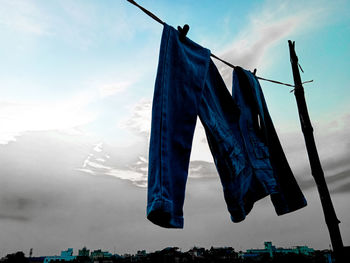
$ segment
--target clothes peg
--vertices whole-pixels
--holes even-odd
[[[179,38],[181,42],[184,42],[186,36],[189,30],[189,25],[187,24],[185,24],[182,29],[179,25],[177,28],[179,32]]]
[[[257,69],[255,68],[253,72],[253,75],[256,76]]]

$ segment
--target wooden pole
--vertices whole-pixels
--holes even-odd
[[[336,215],[329,192],[325,179],[323,170],[320,161],[315,142],[313,134],[313,128],[309,116],[304,94],[304,89],[302,85],[298,64],[298,58],[295,52],[295,41],[289,41],[290,58],[292,69],[295,86],[294,93],[296,99],[301,127],[304,137],[308,155],[312,174],[316,183],[320,198],[326,223],[329,233],[335,257],[337,263],[343,262],[342,260],[343,244],[341,235],[338,224],[340,223]]]

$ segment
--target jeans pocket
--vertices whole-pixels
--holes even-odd
[[[245,167],[246,163],[244,155],[240,146],[238,145],[234,145],[234,146],[231,150],[226,158],[226,162],[231,172],[231,175],[234,177],[239,175]]]

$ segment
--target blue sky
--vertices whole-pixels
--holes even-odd
[[[46,108],[54,104],[58,112],[49,113],[70,119],[56,124],[57,128],[75,127],[82,124],[87,131],[99,136],[113,140],[113,135],[122,131],[115,125],[130,112],[129,106],[144,98],[151,99],[157,59],[161,26],[126,1],[26,1],[3,1],[1,15],[1,72],[2,102],[17,103]],[[305,71],[304,80],[314,79],[315,83],[305,85],[309,103],[312,114],[317,120],[329,112],[345,110],[349,96],[347,89],[347,69],[349,65],[349,14],[349,7],[346,1],[338,1],[330,3],[326,1],[301,3],[297,2],[248,1],[220,1],[213,5],[208,1],[192,3],[185,1],[178,1],[171,4],[167,1],[146,1],[141,3],[151,10],[167,23],[175,26],[187,23],[191,26],[189,37],[235,64],[245,66],[249,69],[258,68],[258,75],[287,82],[293,83],[289,62],[287,40],[291,38],[297,42],[296,48]],[[285,87],[262,82],[267,98],[271,96],[272,112],[285,107],[286,114],[277,119],[295,125],[295,108]],[[30,124],[21,126],[21,131],[36,129],[44,125],[35,124],[33,128]],[[224,72],[232,70],[217,64]],[[78,104],[73,108],[67,107],[67,103]],[[32,116],[34,123],[38,116],[34,112]],[[60,112],[60,107],[67,108],[67,112]],[[123,132],[123,137],[128,137],[127,132]]]
[[[197,214],[185,207],[185,223],[187,211],[189,227],[181,232],[167,232],[149,225],[144,216],[147,175],[147,155],[150,124],[150,112],[162,27],[127,1],[80,1],[0,0],[0,92],[0,144],[2,177],[0,181],[4,191],[0,195],[1,205],[6,208],[0,214],[0,223],[14,237],[6,240],[0,237],[1,253],[29,247],[29,237],[37,233],[38,254],[52,253],[67,246],[78,248],[84,244],[96,247],[113,248],[112,243],[124,251],[145,247],[151,250],[162,248],[164,244],[186,248],[192,245],[232,245],[243,248],[258,246],[268,237],[281,245],[293,245],[300,241],[318,248],[328,247],[329,241],[321,214],[318,226],[306,226],[298,233],[298,223],[303,224],[302,218],[320,213],[316,189],[308,183],[311,178],[299,123],[294,96],[287,87],[261,81],[270,112],[290,163],[309,201],[309,207],[285,220],[291,223],[289,228],[278,216],[264,214],[265,200],[258,204],[254,215],[240,226],[231,224],[225,210],[206,211],[200,198],[193,200],[188,189],[187,206],[199,213],[205,212],[208,218],[224,217],[224,226],[233,230],[217,229],[206,220],[195,226]],[[257,67],[257,76],[293,83],[287,39],[296,40],[296,51],[304,71],[302,79],[315,81],[305,85],[306,97],[321,157],[327,176],[333,180],[331,185],[344,227],[343,240],[350,243],[350,217],[346,201],[349,197],[349,128],[350,6],[349,1],[227,1],[144,1],[137,1],[173,27],[190,24],[189,37],[225,60],[252,70]],[[212,196],[213,203],[224,205],[218,179],[206,141],[203,127],[199,124],[196,130],[192,152],[189,188],[205,200]],[[116,211],[124,211],[123,216],[109,215],[118,218],[119,227],[112,220],[103,219],[100,226],[95,226],[89,209],[97,205],[102,212],[114,206]],[[63,223],[76,214],[71,231],[64,236],[52,223],[58,214]],[[265,233],[255,220],[260,217],[275,222],[280,228],[271,228],[271,233]],[[215,61],[229,89],[232,69]],[[143,228],[146,235],[156,235],[159,241],[147,243],[136,233],[138,228]],[[125,204],[110,200],[119,200],[134,193],[129,210]],[[216,232],[207,236],[200,234],[200,226],[207,230],[209,224]],[[104,241],[92,239],[99,233],[103,233],[109,237]],[[107,193],[95,185],[111,190],[113,185],[121,192]],[[242,236],[246,229],[255,229],[250,239]],[[34,219],[39,220],[46,231],[40,231]],[[69,183],[76,194],[63,189]],[[56,237],[55,241],[45,239],[46,233]],[[290,240],[283,238],[281,232],[292,235]],[[76,207],[81,200],[83,208],[77,212]],[[48,196],[51,190],[56,194],[54,199]],[[63,203],[70,203],[64,213]],[[77,185],[83,185],[87,190],[81,190]],[[211,195],[205,196],[207,186]],[[325,234],[318,234],[320,227]],[[215,239],[220,233],[224,237]]]

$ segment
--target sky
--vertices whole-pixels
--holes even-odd
[[[242,223],[232,223],[224,201],[222,189],[206,140],[203,126],[197,121],[191,156],[184,209],[185,228],[178,230],[161,228],[146,220],[147,172],[152,99],[157,66],[162,26],[125,0],[107,1],[73,0],[0,0],[0,230],[0,257],[21,250],[28,254],[33,247],[33,255],[56,255],[71,246],[75,253],[83,247],[107,250],[113,253],[134,253],[139,249],[153,251],[174,245],[185,251],[192,247],[231,246],[238,250],[263,247],[263,242],[268,240],[281,247],[305,245],[318,249],[329,248],[330,242],[317,190],[311,174],[296,107],[295,99],[290,87],[260,81],[276,129],[293,172],[308,202],[308,206],[293,213],[277,216],[268,197],[257,202],[252,211]],[[304,86],[309,112],[320,157],[337,215],[341,222],[340,227],[344,244],[350,245],[350,209],[348,201],[350,197],[350,93],[349,89],[350,45],[350,2],[345,0],[327,1],[279,1],[275,0],[257,1],[200,1],[138,0],[139,3],[171,26],[190,24],[190,30],[187,36],[225,60],[250,70],[257,69],[257,76],[293,84],[287,40],[296,41],[296,52],[304,72],[301,76],[303,81],[314,80]],[[214,61],[230,91],[232,69],[219,62]]]

